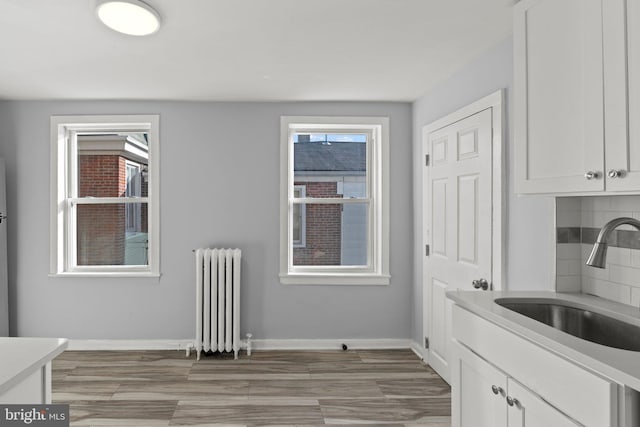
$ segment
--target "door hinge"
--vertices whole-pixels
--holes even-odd
[[[427,243],[427,245],[425,245],[425,256],[430,256],[430,247]]]
[[[429,166],[429,154],[426,154],[425,157],[425,166]]]
[[[426,341],[424,343],[425,349],[429,349],[429,338],[427,337],[426,336],[424,340]]]

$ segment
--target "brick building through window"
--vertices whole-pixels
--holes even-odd
[[[148,145],[145,134],[124,134],[122,135],[82,135],[78,137],[78,198],[135,198],[148,196]],[[148,203],[124,203],[110,204],[83,204],[77,206],[77,265],[83,266],[100,265],[146,265],[148,261]]]
[[[293,212],[297,215],[304,215],[304,218],[294,219],[293,236],[305,235],[304,245],[293,245],[293,265],[333,266],[348,265],[367,265],[367,210],[365,205],[349,204],[322,204],[309,202],[303,205],[305,209],[299,208]],[[298,135],[297,141],[294,145],[294,188],[304,188],[305,198],[339,198],[364,197],[366,192],[366,143],[350,141],[329,141],[330,135],[325,135],[325,141],[314,141],[306,135]],[[304,232],[295,229],[296,226],[304,227]]]

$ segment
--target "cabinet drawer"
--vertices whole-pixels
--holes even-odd
[[[456,305],[453,309],[453,317],[452,334],[453,338],[496,366],[503,370],[554,406],[561,409],[568,415],[586,426],[604,426],[615,425],[617,416],[617,385],[566,360],[525,339],[518,336]]]

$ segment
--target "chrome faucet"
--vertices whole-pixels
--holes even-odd
[[[612,231],[621,225],[631,225],[640,231],[640,221],[636,219],[628,217],[620,217],[610,221],[603,226],[598,235],[586,264],[598,268],[605,268],[606,254],[608,245],[607,240]]]

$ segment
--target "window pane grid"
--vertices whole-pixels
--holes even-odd
[[[145,197],[132,197],[110,198],[95,198],[68,198],[67,201],[69,202],[70,206],[86,204],[111,204],[144,203],[149,203],[149,198]]]
[[[290,153],[291,157],[289,177],[289,271],[333,271],[338,272],[371,271],[371,223],[370,146],[372,139],[370,130],[354,129],[300,129],[290,134]],[[306,243],[303,247],[296,238],[302,231],[298,228],[304,221]],[[305,216],[301,219],[297,218],[303,210]],[[304,188],[304,194],[297,189]]]
[[[67,271],[149,271],[149,249],[150,245],[149,224],[149,157],[148,131],[134,132],[119,131],[99,132],[69,131],[65,169],[66,173],[67,233]]]
[[[311,199],[309,203],[290,204],[289,212],[290,254],[288,263],[290,271],[302,271],[307,268],[314,269],[318,267],[340,269],[348,266],[350,271],[372,271],[372,248],[371,235],[372,218],[371,209],[372,203],[360,200],[343,203],[336,203],[339,199],[328,199],[331,203],[315,203],[316,199]],[[305,213],[304,221],[306,246],[296,246],[296,206],[300,206]]]
[[[289,201],[293,204],[353,204],[370,203],[372,199],[366,198],[347,198],[349,199],[333,198],[322,199],[312,198],[294,198]]]
[[[52,152],[51,177],[58,182],[57,188],[52,187],[51,219],[52,235],[51,243],[50,272],[56,276],[81,271],[98,275],[103,272],[127,274],[131,272],[154,276],[159,274],[156,231],[158,220],[157,205],[150,196],[157,193],[158,174],[155,165],[157,154],[158,116],[150,115],[123,116],[52,116]]]
[[[285,196],[281,209],[281,251],[280,276],[283,284],[366,284],[370,279],[372,284],[388,284],[388,258],[378,239],[387,237],[386,223],[380,216],[383,187],[379,181],[387,164],[380,161],[380,151],[387,154],[388,120],[383,118],[286,117],[282,119],[281,157],[286,179],[281,181],[281,195]],[[301,210],[305,217],[306,245],[301,247],[295,237],[300,236]],[[306,195],[295,190],[298,186],[305,186]]]
[[[117,267],[121,268],[134,267],[143,267],[148,269],[149,255],[148,203],[136,199],[136,203],[107,203],[103,204],[91,203],[71,205],[69,218],[73,220],[74,227],[73,232],[74,238],[70,247],[69,266],[72,270],[85,267]],[[129,209],[133,207],[138,217],[131,219]],[[130,222],[135,227],[127,227]]]

